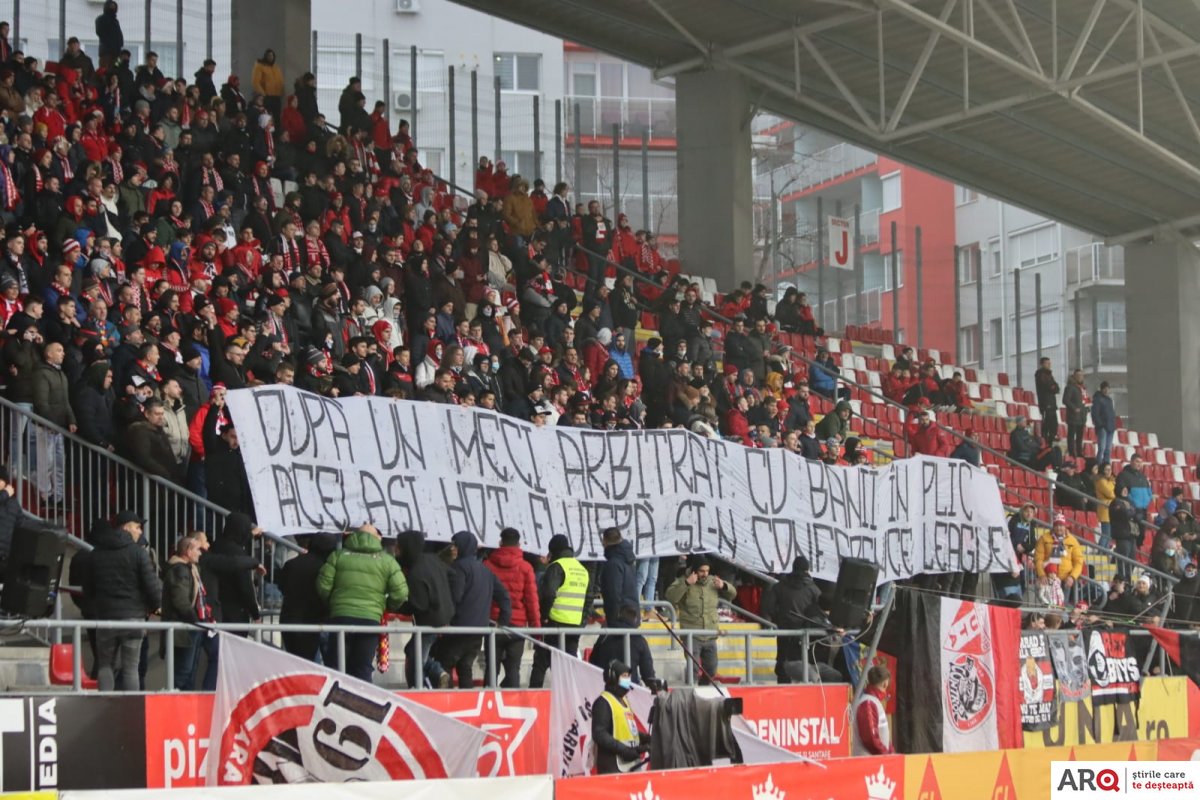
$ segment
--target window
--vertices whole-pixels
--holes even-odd
[[[532,187],[533,180],[540,176],[540,170],[535,163],[534,151],[502,151],[502,157],[505,162],[509,175],[519,174],[526,178]]]
[[[892,284],[892,254],[884,255],[883,271],[884,275],[883,291],[891,291],[893,287]],[[899,250],[895,251],[896,263],[896,273],[898,280],[898,286],[902,288],[904,285],[904,252]]]
[[[991,343],[991,358],[996,359],[1003,357],[1003,337],[1002,320],[999,318],[992,318],[989,323],[989,339]]]
[[[956,186],[956,205],[962,205],[974,202],[978,199],[978,194],[975,189],[964,186]]]
[[[597,80],[595,64],[590,62],[579,62],[571,64],[572,76],[572,92],[575,96],[592,97],[597,96]]]
[[[1096,336],[1098,337],[1100,362],[1097,368],[1110,368],[1127,363],[1126,326],[1126,309],[1123,301],[1101,301],[1096,303]],[[1084,351],[1082,362],[1091,363],[1093,353]]]
[[[494,57],[495,71],[500,80],[501,90],[508,91],[539,92],[540,88],[541,54],[496,53]]]
[[[586,199],[594,199],[599,192],[599,172],[598,159],[593,156],[583,156],[578,159],[578,173],[571,182],[572,188],[578,199],[582,202]]]
[[[981,349],[979,339],[979,324],[962,327],[959,332],[959,364],[979,363]]]
[[[419,92],[444,93],[447,80],[444,52],[437,50],[426,50],[418,48],[417,59],[417,87]],[[393,46],[391,52],[391,66],[392,87],[394,91],[407,91],[411,89],[411,49],[407,46]],[[366,63],[364,55],[364,72]]]
[[[900,173],[896,172],[889,175],[883,176],[881,180],[882,212],[888,212],[900,208],[901,204],[901,186]]]
[[[1038,347],[1037,336],[1038,315],[1034,309],[1021,312],[1021,353],[1033,353],[1041,350],[1045,351],[1060,346],[1061,312],[1058,307],[1043,307],[1041,311],[1041,319],[1042,337],[1041,348]]]
[[[348,79],[356,74],[356,64],[355,49],[353,45],[344,46],[318,45],[317,52],[317,67],[316,72],[318,89],[331,90],[341,90],[346,86]],[[375,88],[373,70],[368,68],[375,60],[375,48],[363,46],[362,53],[363,74],[359,75],[362,82],[362,92],[369,97],[373,97],[372,92]],[[159,66],[163,68],[163,54],[160,50]]]
[[[443,175],[443,163],[444,155],[442,150],[438,149],[424,149],[420,151],[421,160],[426,168],[431,170],[436,175]]]
[[[1025,231],[1009,236],[1010,263],[1015,268],[1024,268],[1046,263],[1054,260],[1058,257],[1057,246],[1057,227],[1052,223],[1035,229]]]
[[[988,245],[991,262],[991,275],[996,278],[1002,274],[1002,257],[999,239],[991,239]]]
[[[979,280],[979,260],[980,252],[978,244],[959,248],[958,280],[960,285],[972,284]]]

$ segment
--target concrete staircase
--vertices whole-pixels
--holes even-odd
[[[50,689],[49,669],[50,647],[28,636],[18,636],[15,641],[0,647],[0,692],[15,693],[45,692]]]

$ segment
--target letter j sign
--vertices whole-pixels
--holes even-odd
[[[853,269],[853,253],[852,220],[847,218],[829,217],[828,234],[829,247],[827,260],[828,266],[841,269]]]

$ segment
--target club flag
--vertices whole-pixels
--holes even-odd
[[[1176,630],[1171,630],[1159,627],[1150,627],[1149,629],[1154,638],[1163,648],[1173,663],[1181,667],[1192,681],[1200,686],[1200,637],[1194,633],[1186,633]]]
[[[592,705],[605,690],[603,670],[580,659],[554,649],[551,654],[552,681],[549,728],[548,772],[557,779],[592,774],[594,770],[591,729]],[[626,696],[640,724],[647,725],[653,704],[653,695],[646,687],[635,685]]]
[[[1083,644],[1083,633],[1076,631],[1066,633],[1059,632],[1052,636],[1048,637],[1050,650],[1058,685],[1058,694],[1061,702],[1077,702],[1091,697],[1091,687]]]
[[[329,783],[475,777],[480,748],[487,736],[486,732],[383,689],[273,648],[236,636],[221,634],[218,679],[209,738],[207,786],[325,782]]]
[[[1023,631],[1020,640],[1019,686],[1022,698],[1021,709],[1022,729],[1028,731],[1040,731],[1050,729],[1057,714],[1057,697],[1053,663],[1046,634],[1039,631]]]
[[[904,636],[909,644],[901,651],[895,693],[897,698],[896,743],[900,752],[963,752],[1020,747],[1021,738],[1021,695],[1017,693],[1020,628],[1019,610],[907,591],[898,597],[894,617],[899,614],[897,635]]]

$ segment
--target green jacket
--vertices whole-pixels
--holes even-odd
[[[385,609],[396,612],[408,598],[408,587],[400,567],[393,557],[383,551],[381,541],[367,531],[357,530],[345,538],[342,549],[332,552],[318,573],[317,590],[320,597],[328,603],[331,616],[380,621]]]
[[[817,424],[815,431],[817,438],[823,442],[836,435],[840,436],[843,442],[850,434],[850,420],[853,415],[852,407],[848,401],[842,400],[837,403],[834,410],[825,415]],[[844,421],[838,413],[843,408],[852,412]]]
[[[722,589],[718,590],[713,582],[713,577],[709,576],[706,583],[687,584],[686,576],[680,576],[666,589],[666,599],[673,604],[677,612],[680,629],[710,629],[714,630],[718,628],[718,599],[734,600],[737,591],[728,581],[724,582]]]

